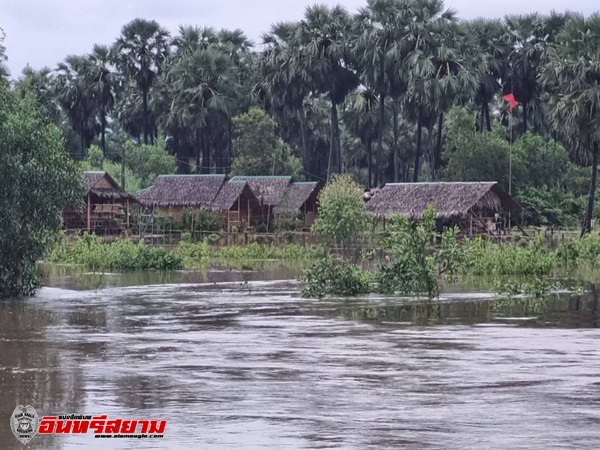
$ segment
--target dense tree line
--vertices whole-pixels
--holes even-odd
[[[64,129],[69,153],[76,159],[84,159],[90,146],[95,142],[109,159],[119,161],[125,139],[151,145],[163,135],[181,173],[230,172],[237,154],[235,118],[259,107],[275,119],[282,147],[300,159],[303,174],[306,179],[328,180],[334,173],[349,172],[367,186],[380,186],[384,183],[465,178],[448,149],[448,113],[458,106],[469,112],[470,131],[481,134],[478,142],[495,152],[497,139],[511,146],[528,133],[557,142],[568,151],[569,163],[594,168],[589,179],[585,229],[589,231],[593,213],[600,135],[600,17],[557,13],[507,17],[503,20],[462,20],[440,0],[370,0],[354,14],[341,7],[317,5],[307,8],[301,21],[275,23],[255,46],[241,31],[183,26],[173,35],[155,21],[137,19],[125,25],[120,35],[111,45],[96,45],[88,55],[69,56],[54,69],[25,69],[17,84],[17,91],[33,89],[44,116]],[[520,105],[511,112],[502,97],[511,92]],[[488,162],[484,157],[472,171],[485,170]],[[551,187],[564,192],[571,188],[564,183]],[[505,188],[513,188],[512,177]]]

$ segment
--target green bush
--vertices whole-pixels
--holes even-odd
[[[174,252],[183,262],[184,267],[189,268],[199,268],[205,266],[208,255],[208,245],[206,241],[199,243],[194,243],[187,241],[181,240]]]
[[[181,230],[188,231],[206,232],[215,233],[220,231],[221,227],[221,223],[218,216],[211,212],[199,209],[186,209],[183,213],[182,218],[179,224]]]
[[[82,265],[94,270],[114,269],[119,270],[174,270],[183,268],[183,259],[177,255],[162,248],[148,247],[142,242],[136,244],[128,239],[119,239],[111,243],[105,243],[99,237],[85,233],[82,238],[78,239],[71,248],[67,248],[65,242],[59,242],[50,255],[50,262],[70,263]]]
[[[301,280],[305,285],[302,290],[302,296],[309,298],[319,298],[329,295],[334,295],[348,297],[370,292],[371,280],[370,275],[359,267],[348,264],[341,264],[329,259],[324,259],[317,262],[303,274]]]
[[[378,291],[384,293],[426,293],[431,297],[437,295],[440,289],[436,267],[436,257],[430,254],[429,248],[434,238],[435,224],[435,210],[430,206],[424,213],[423,220],[415,226],[407,219],[398,215],[389,217],[389,225],[382,241],[383,248],[390,254],[391,263],[379,266],[374,278]],[[442,264],[449,267],[450,263],[444,259]],[[449,238],[455,234],[448,234]]]
[[[521,246],[514,244],[496,244],[477,238],[470,242],[466,247],[467,271],[474,275],[490,276],[505,275],[525,276],[536,275],[550,275],[557,266],[556,252],[552,252],[546,248],[544,238],[540,237],[527,246]]]

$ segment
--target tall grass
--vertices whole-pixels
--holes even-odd
[[[68,246],[65,237],[61,238],[48,257],[50,262],[75,264],[82,265],[93,270],[103,270],[107,269],[124,270],[174,270],[183,268],[183,260],[179,255],[161,248],[147,246],[142,242],[136,244],[127,239],[119,239],[112,243],[105,243],[99,237],[85,233],[82,238],[76,240],[72,246]]]

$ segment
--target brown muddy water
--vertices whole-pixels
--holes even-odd
[[[600,449],[600,344],[598,298],[592,294],[552,296],[545,300],[495,300],[487,293],[463,292],[455,287],[436,301],[370,296],[358,299],[307,300],[299,298],[297,283],[277,280],[291,276],[288,270],[240,273],[223,269],[202,274],[180,273],[167,277],[160,274],[87,276],[53,275],[35,298],[0,302],[0,443],[2,449],[379,449]],[[17,404],[32,405],[40,415],[79,413],[129,419],[164,419],[169,421],[163,440],[97,440],[92,435],[36,437],[25,448],[10,431],[9,416]]]

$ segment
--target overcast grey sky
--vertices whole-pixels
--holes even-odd
[[[262,32],[267,31],[272,23],[283,20],[300,20],[306,6],[314,3],[341,4],[352,12],[366,4],[366,0],[322,0],[318,1],[250,0],[74,0],[0,0],[0,27],[5,31],[9,67],[14,78],[18,76],[27,63],[36,68],[47,66],[52,68],[68,54],[82,54],[90,51],[94,43],[109,44],[118,36],[122,25],[137,17],[156,20],[174,33],[180,24],[207,25],[219,28],[240,28],[257,43]],[[446,0],[446,6],[457,10],[461,18],[498,17],[515,13],[562,11],[566,9],[590,14],[600,8],[598,0],[469,0]]]

